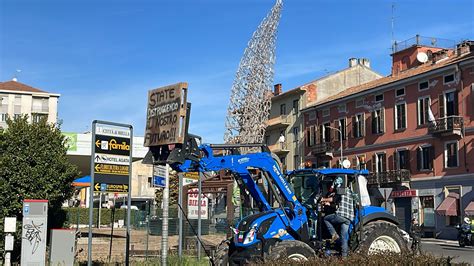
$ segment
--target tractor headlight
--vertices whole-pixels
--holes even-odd
[[[255,227],[253,227],[247,234],[244,240],[243,244],[247,244],[251,243],[254,239],[256,234],[256,230],[257,231]]]

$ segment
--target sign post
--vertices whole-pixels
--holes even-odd
[[[5,254],[5,266],[10,266],[11,264],[11,253],[9,252],[13,251],[14,243],[14,236],[10,234],[16,232],[16,217],[5,217],[4,220],[4,232],[7,233],[5,237],[5,247],[4,249],[6,253]]]
[[[186,99],[187,95],[187,83],[178,83],[176,84],[155,89],[149,91],[148,96],[147,118],[144,141],[144,146],[151,147],[154,156],[153,165],[157,164],[155,159],[159,158],[160,163],[165,165],[165,173],[158,178],[154,179],[154,184],[163,186],[163,207],[162,240],[161,250],[162,258],[162,265],[167,265],[168,237],[169,177],[169,166],[165,158],[171,149],[174,148],[173,144],[183,144],[187,130],[187,103]],[[164,183],[162,178],[164,176]]]
[[[91,173],[89,213],[89,228],[88,251],[88,266],[92,265],[92,231],[94,192],[99,193],[101,199],[101,193],[128,193],[127,221],[126,242],[126,259],[125,264],[129,265],[130,224],[131,210],[131,191],[130,186],[131,182],[132,166],[133,128],[131,125],[105,121],[93,120],[92,125],[91,165]]]

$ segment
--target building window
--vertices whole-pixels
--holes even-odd
[[[357,108],[361,107],[365,105],[365,98],[360,98],[356,100],[355,107]]]
[[[35,123],[39,123],[43,118],[47,119],[48,115],[44,114],[32,114],[32,122]]]
[[[307,143],[308,147],[312,147],[315,143],[315,126],[311,126],[308,128],[307,135]]]
[[[421,91],[425,90],[429,88],[429,82],[427,81],[423,81],[425,82],[421,82],[417,85],[419,85],[419,91]]]
[[[434,201],[434,196],[420,196],[421,209],[420,212],[420,219],[419,224],[424,227],[433,227],[435,226],[435,222]]]
[[[328,117],[330,114],[330,109],[329,108],[327,109],[322,110],[322,117]]]
[[[1,113],[0,116],[0,122],[6,122],[8,116],[9,115],[5,113]]]
[[[457,95],[456,91],[448,91],[443,94],[439,95],[439,101],[440,115],[444,117],[454,116],[458,114],[458,102]]]
[[[372,113],[372,133],[375,134],[383,133],[384,131],[384,110],[382,107],[381,109],[375,110]]]
[[[430,170],[433,168],[434,148],[431,146],[420,146],[417,151],[417,168],[419,171],[423,171]]]
[[[365,131],[364,114],[358,114],[354,116],[352,120],[353,130],[353,137],[355,138],[359,138],[364,136],[365,135]]]
[[[405,94],[405,88],[399,88],[401,89],[397,89],[395,93],[396,98],[397,97],[404,96]]]
[[[294,127],[293,130],[293,141],[296,142],[298,141],[299,137],[299,127]]]
[[[429,122],[429,111],[431,103],[429,95],[425,97],[422,97],[418,99],[417,110],[418,110],[417,115],[418,121],[418,125],[423,125]]]
[[[386,160],[386,154],[384,153],[377,153],[373,155],[373,161],[372,159],[373,167],[372,169],[376,172],[379,173],[387,171]]]
[[[293,103],[293,113],[294,115],[298,115],[299,111],[299,100],[294,100]]]
[[[33,97],[32,100],[32,108],[31,112],[34,113],[48,113],[49,111],[49,99],[47,98],[39,98]]]
[[[286,104],[281,104],[280,107],[280,115],[286,115]]]
[[[384,95],[383,94],[379,94],[375,96],[375,102],[380,102],[384,100]]]
[[[342,118],[337,121],[336,126],[337,126],[340,131],[341,129],[342,140],[346,140],[347,139],[346,128],[346,118]],[[337,139],[340,139],[339,135]],[[338,132],[337,132],[338,134],[340,133]]]
[[[341,104],[339,105],[338,106],[338,112],[341,113],[345,113],[346,111],[346,104]]]
[[[308,120],[311,121],[316,120],[317,117],[316,112],[317,111],[312,111],[308,113]]]
[[[397,150],[395,153],[396,170],[406,169],[410,169],[410,156],[409,150]]]
[[[321,129],[320,132],[320,141],[321,143],[326,142],[330,142],[331,140],[331,134],[330,123],[328,122],[320,126]]]
[[[293,159],[294,161],[294,169],[299,169],[301,167],[301,163],[300,156],[298,155],[294,155]]]
[[[448,84],[454,82],[455,78],[454,80],[454,74],[451,74],[444,76],[444,84]]]
[[[445,167],[448,168],[458,167],[459,166],[458,155],[458,145],[457,141],[453,141],[455,142],[446,142],[445,145]]]
[[[395,114],[395,130],[401,130],[406,128],[406,103],[398,103],[397,105],[396,103]]]

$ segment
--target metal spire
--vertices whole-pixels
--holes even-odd
[[[274,6],[261,23],[253,35],[249,42],[239,65],[232,88],[225,126],[226,130],[224,137],[225,143],[259,143],[263,142],[266,126],[268,120],[271,104],[275,57],[276,38],[279,21],[281,16],[282,0],[277,0]]]

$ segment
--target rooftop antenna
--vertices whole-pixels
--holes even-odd
[[[395,2],[392,2],[391,9],[391,40],[392,52],[393,54],[396,50],[396,42],[394,36],[394,23],[395,19],[394,15],[395,11]]]
[[[13,78],[11,79],[16,82],[18,81],[18,77],[17,77],[19,73],[21,73],[22,70],[18,69],[17,69]]]

